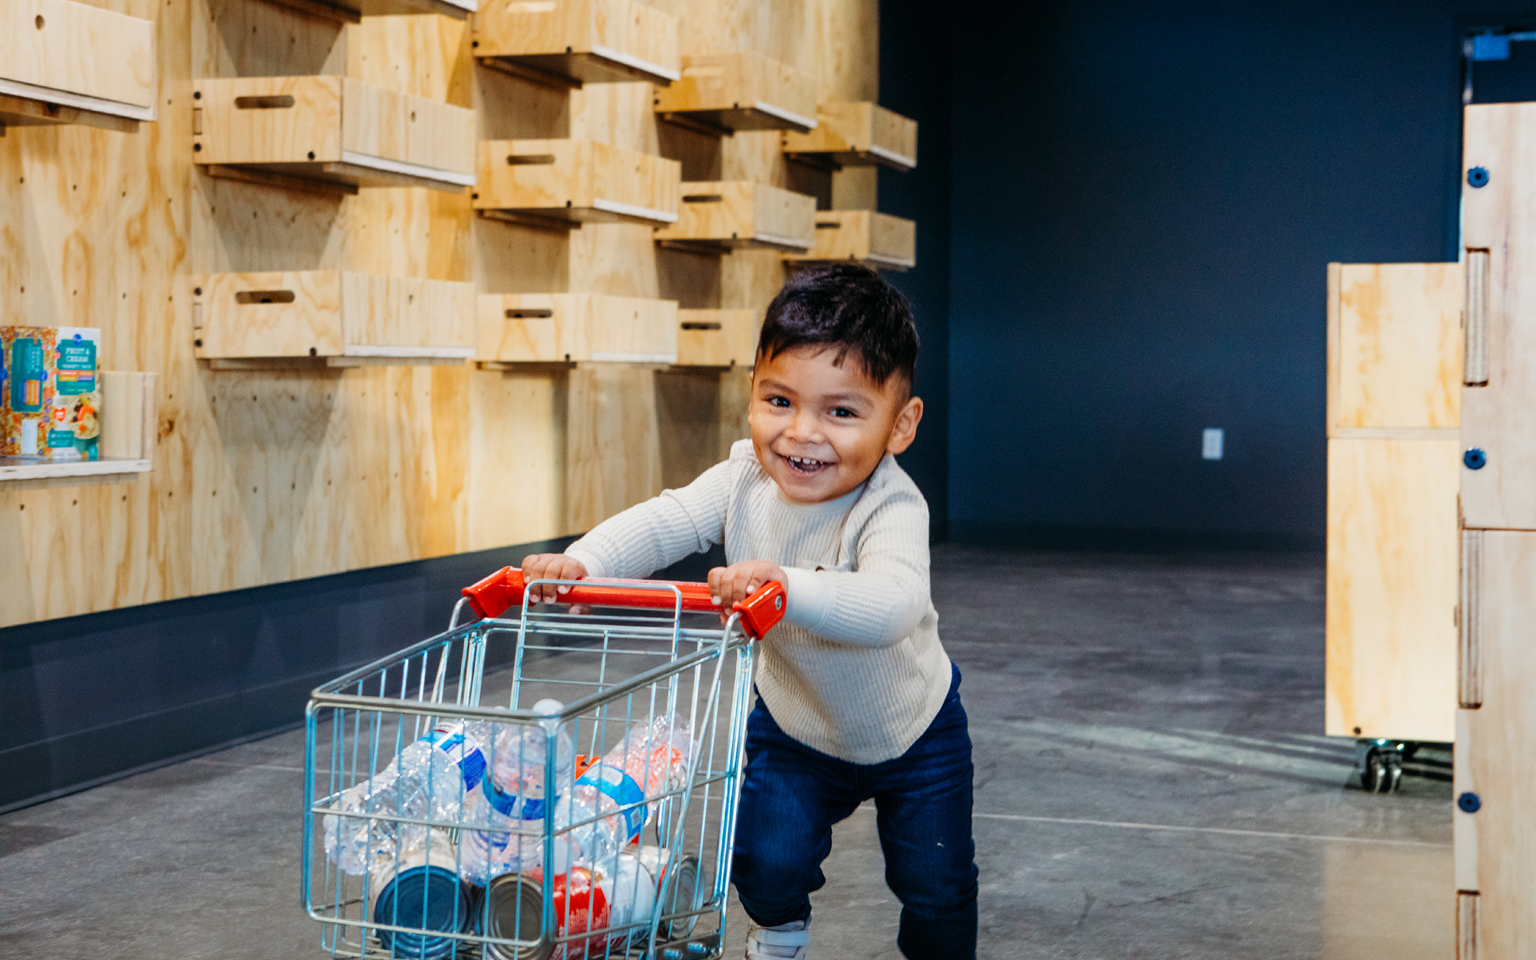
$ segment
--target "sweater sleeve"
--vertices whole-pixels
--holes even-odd
[[[610,517],[564,551],[582,563],[591,577],[641,578],[695,553],[702,552],[723,541],[725,517],[731,487],[731,463],[727,460],[707,470],[688,486],[668,491]]]
[[[914,632],[930,606],[928,559],[929,522],[926,504],[914,488],[910,491],[899,491],[877,507],[864,525],[857,540],[856,569],[852,571],[786,569],[788,604],[785,621],[821,637],[846,644],[873,647],[893,646]]]

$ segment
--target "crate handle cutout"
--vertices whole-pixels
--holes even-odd
[[[292,303],[296,298],[294,293],[289,290],[253,290],[251,291],[240,291],[235,294],[235,299],[238,304],[244,305],[282,303]]]
[[[540,319],[552,317],[553,313],[552,309],[509,309],[504,312],[507,319]]]
[[[816,229],[835,229],[841,226],[840,222],[836,221],[828,221],[824,222],[818,221],[815,225]]]
[[[723,202],[723,194],[698,194],[686,195],[682,197],[682,201],[686,203],[716,203]]]
[[[722,324],[718,322],[683,322],[680,329],[687,330],[719,330],[723,328]]]
[[[557,158],[552,154],[530,154],[526,155],[508,155],[507,160],[508,165],[550,165],[555,163]]]
[[[292,108],[296,102],[292,95],[263,95],[261,96],[244,96],[236,97],[234,101],[235,107],[242,110],[259,109],[277,109]]]
[[[1488,353],[1487,332],[1488,290],[1490,266],[1490,251],[1485,249],[1468,249],[1466,261],[1466,283],[1464,313],[1464,386],[1488,386]]]

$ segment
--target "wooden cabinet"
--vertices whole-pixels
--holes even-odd
[[[672,364],[678,356],[678,309],[675,301],[609,296],[585,293],[484,295],[479,298],[476,361],[484,368],[497,369],[510,365],[586,362]]]
[[[422,186],[456,193],[474,183],[474,111],[383,89],[348,78],[332,76],[202,79],[194,83],[194,160],[211,175],[305,188],[339,189],[351,193],[361,186]]]
[[[793,159],[836,166],[884,166],[903,171],[915,169],[917,162],[917,122],[870,102],[824,102],[817,105],[815,128],[808,133],[786,132],[783,136],[783,152]]]
[[[721,252],[744,247],[758,247],[803,252],[811,250],[815,242],[816,200],[812,197],[749,181],[687,182],[682,184],[679,219],[675,224],[658,230],[655,238],[661,242],[686,249]]]
[[[138,122],[154,120],[158,71],[154,22],[67,0],[0,0],[0,127],[76,123],[132,131]]]
[[[680,78],[677,18],[651,6],[631,0],[490,0],[475,18],[472,42],[475,55],[490,66],[557,83],[645,81],[664,86]]]
[[[832,261],[854,261],[871,267],[901,271],[915,267],[915,222],[872,211],[838,210],[817,211],[815,244],[807,254],[791,255],[786,259],[799,262]]]
[[[773,129],[809,131],[816,127],[815,81],[784,64],[756,54],[682,56],[681,79],[656,93],[655,110],[665,119],[682,122],[725,135],[736,131]]]
[[[572,226],[585,222],[638,222],[658,225],[677,222],[682,168],[678,162],[589,140],[544,140],[483,141],[479,144],[478,183],[472,206],[486,216]]]
[[[240,367],[242,359],[315,358],[329,366],[411,363],[462,363],[474,354],[474,285],[469,283],[377,276],[338,271],[211,274],[195,277],[193,313],[195,356],[215,361],[214,366]]]
[[[1326,612],[1326,731],[1329,735],[1446,742],[1454,737],[1456,663],[1457,495],[1460,467],[1457,425],[1461,357],[1460,316],[1463,270],[1457,263],[1423,264],[1331,264],[1328,271],[1328,538]]]
[[[754,362],[762,318],[757,311],[741,309],[678,310],[677,365],[700,367],[750,367]]]

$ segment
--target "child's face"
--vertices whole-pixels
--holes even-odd
[[[788,350],[771,359],[759,359],[754,370],[749,419],[756,458],[791,502],[805,504],[829,501],[853,490],[871,475],[887,452],[898,455],[911,444],[924,407],[920,398],[907,396],[906,385],[898,374],[879,386],[865,374],[855,354],[844,356],[842,365],[836,365],[837,347],[807,346]]]

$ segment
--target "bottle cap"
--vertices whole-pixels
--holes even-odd
[[[533,705],[532,710],[535,714],[546,717],[551,716],[557,716],[564,711],[564,705],[559,701],[551,698],[547,698],[537,702]]]

